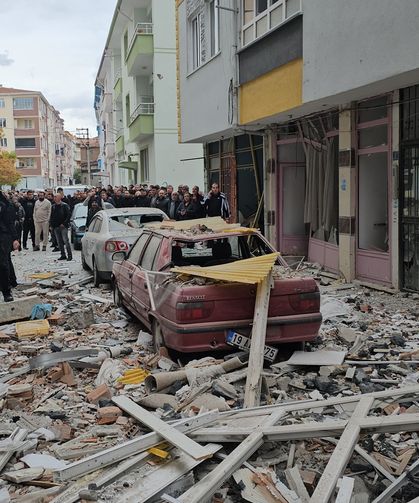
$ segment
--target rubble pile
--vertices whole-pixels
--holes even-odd
[[[58,269],[29,275],[13,303],[0,305],[0,501],[69,503],[74,501],[145,502],[280,502],[409,502],[419,495],[415,474],[419,471],[418,440],[419,422],[419,295],[382,292],[321,277],[323,326],[318,340],[298,349],[283,347],[276,363],[264,362],[260,406],[244,408],[248,352],[190,356],[170,354],[165,347],[154,353],[152,338],[127,312],[113,305],[111,290],[92,288],[89,274]],[[303,274],[318,274],[306,268]]]

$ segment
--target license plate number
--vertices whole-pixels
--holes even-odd
[[[229,330],[227,334],[226,340],[227,344],[237,347],[242,350],[246,351],[250,350],[251,343],[251,339],[245,336],[231,330]],[[271,362],[274,362],[278,353],[278,349],[265,345],[264,350],[264,359]]]

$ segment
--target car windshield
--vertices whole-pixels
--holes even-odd
[[[81,218],[85,218],[87,217],[88,207],[81,204],[79,205],[77,205],[74,210],[74,218],[76,219]]]
[[[228,238],[216,239],[207,239],[195,242],[190,242],[178,240],[174,241],[172,245],[172,262],[177,266],[198,265],[204,267],[222,264],[272,253],[275,251],[258,235],[245,235],[241,236],[229,236]]]
[[[112,231],[124,228],[127,226],[133,228],[140,228],[144,226],[144,224],[151,222],[161,222],[163,219],[163,215],[159,214],[124,214],[122,215],[114,215],[110,217],[109,222],[109,230]]]

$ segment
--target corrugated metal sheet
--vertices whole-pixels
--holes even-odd
[[[202,277],[212,279],[229,282],[235,282],[249,284],[257,284],[263,281],[272,269],[274,264],[280,253],[273,253],[266,255],[215,266],[207,267],[190,266],[186,267],[175,267],[170,271],[180,274]]]

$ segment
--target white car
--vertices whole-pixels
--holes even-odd
[[[81,255],[82,267],[86,270],[92,270],[93,272],[95,286],[99,286],[101,282],[110,281],[113,264],[112,256],[115,252],[122,251],[128,252],[130,248],[136,241],[142,231],[142,227],[147,223],[152,222],[157,222],[169,219],[167,215],[159,209],[153,208],[122,208],[120,209],[109,209],[99,211],[93,218],[81,241],[82,249]]]

